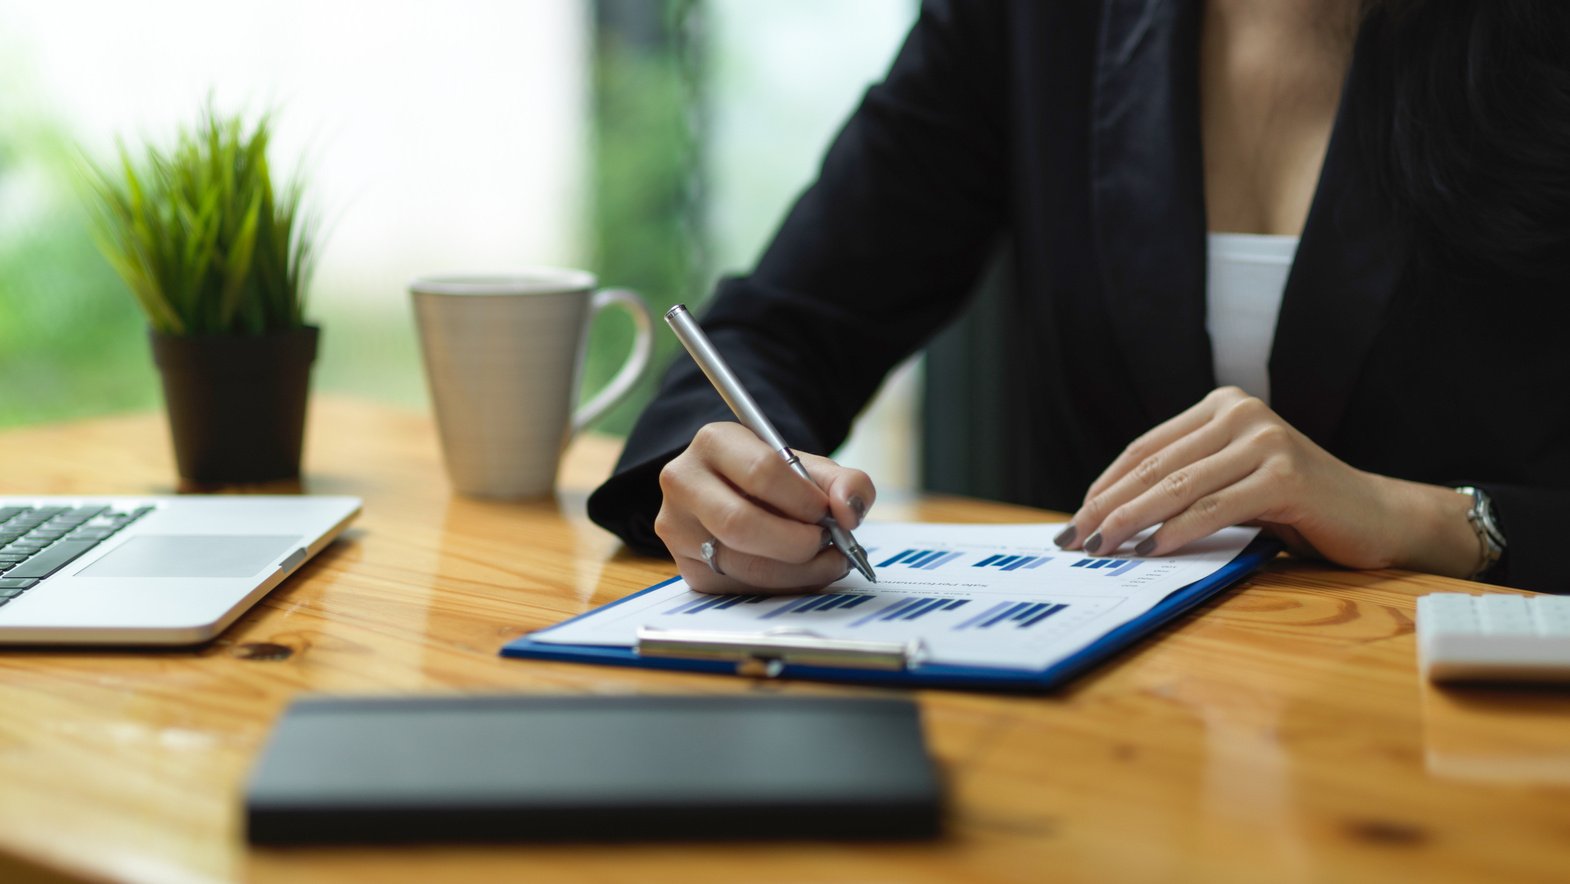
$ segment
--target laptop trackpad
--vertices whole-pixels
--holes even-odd
[[[80,577],[195,578],[241,578],[255,575],[287,553],[301,546],[301,536],[221,535],[140,535],[129,540],[75,575]]]

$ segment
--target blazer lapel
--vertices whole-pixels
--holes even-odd
[[[1357,58],[1370,49],[1360,40],[1346,81],[1324,163],[1283,299],[1269,363],[1272,408],[1292,425],[1321,444],[1328,444],[1342,419],[1349,398],[1379,330],[1405,263],[1405,249],[1388,204],[1378,195],[1359,155],[1353,102],[1359,91],[1373,87]]]
[[[1198,97],[1198,3],[1162,0],[1112,0],[1104,5],[1092,111],[1092,210],[1105,302],[1139,397],[1152,425],[1194,404],[1215,385],[1210,344],[1205,331],[1205,225]]]
[[[1092,204],[1105,301],[1140,400],[1152,424],[1195,404],[1215,385],[1211,347],[1205,328],[1206,225],[1198,91],[1199,7],[1193,0],[1109,0],[1104,7],[1096,71],[1092,126]],[[1406,259],[1389,206],[1378,196],[1359,155],[1351,97],[1372,86],[1359,56],[1378,49],[1360,40],[1348,75],[1324,163],[1280,311],[1269,365],[1272,408],[1305,434],[1323,443],[1334,433],[1387,310]]]

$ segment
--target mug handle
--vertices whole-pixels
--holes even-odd
[[[647,306],[637,293],[624,289],[605,289],[594,292],[590,304],[589,327],[603,310],[614,305],[626,310],[635,322],[635,338],[628,359],[603,389],[573,413],[568,437],[574,436],[601,416],[630,392],[648,368],[652,351],[652,318]]]

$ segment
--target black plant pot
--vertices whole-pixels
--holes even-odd
[[[307,326],[261,336],[217,335],[185,337],[150,332],[153,357],[160,371],[179,475],[190,484],[209,485],[268,482],[299,477],[310,370],[317,352],[319,329]]]

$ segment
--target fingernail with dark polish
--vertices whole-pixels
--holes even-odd
[[[828,548],[832,543],[832,534],[828,528],[823,528],[820,543],[820,550]]]
[[[848,504],[856,516],[858,526],[865,518],[867,508],[863,499],[859,496],[853,496],[848,499]]]
[[[1156,541],[1152,538],[1147,538],[1137,544],[1134,550],[1135,555],[1145,556],[1150,554],[1156,548]]]
[[[1072,543],[1077,535],[1077,529],[1075,525],[1071,524],[1057,534],[1053,542],[1061,548],[1065,548]]]
[[[1094,554],[1098,552],[1103,540],[1101,533],[1098,531],[1090,536],[1084,543],[1084,550],[1089,553]]]

